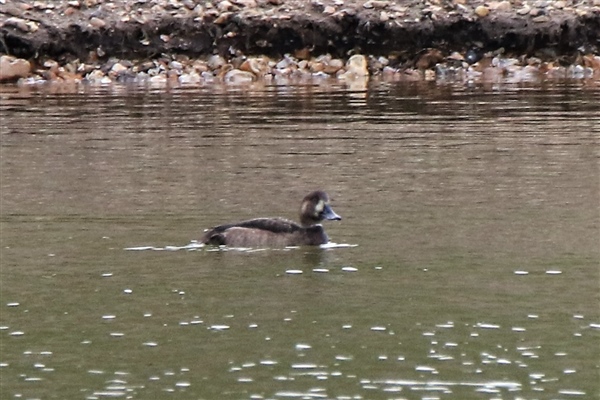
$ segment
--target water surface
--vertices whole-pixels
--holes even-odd
[[[545,85],[502,85],[469,87],[429,83],[371,83],[365,92],[319,82],[311,85],[152,89],[128,87],[1,88],[1,209],[0,398],[239,398],[422,399],[479,398],[585,399],[600,397],[600,288],[599,142],[600,89],[582,82]],[[327,190],[342,221],[324,224],[333,242],[357,247],[310,248],[249,251],[212,251],[187,245],[215,224],[258,216],[296,217],[302,196],[317,187]],[[126,251],[144,245],[155,250]]]

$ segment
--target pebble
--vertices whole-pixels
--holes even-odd
[[[358,79],[367,77],[369,74],[367,65],[367,61],[365,56],[360,54],[355,54],[349,58],[345,66],[345,72],[339,75],[341,79]]]
[[[562,0],[560,0],[553,3],[553,7],[556,9],[564,9],[562,8],[566,7],[566,2]]]
[[[544,15],[540,15],[533,18],[532,19],[533,22],[538,23],[542,23],[550,21],[550,19],[548,16]]]
[[[12,57],[14,56],[2,55],[0,58],[0,82],[11,81],[15,81],[21,78],[27,77],[31,71],[31,65],[28,60]]]
[[[182,70],[183,68],[183,64],[181,62],[177,61],[173,61],[169,63],[169,67],[176,70]]]
[[[4,26],[11,26],[16,28],[24,32],[29,32],[30,30],[29,25],[28,25],[26,20],[20,18],[14,17],[10,17],[4,21]]]
[[[239,68],[242,71],[250,72],[251,73],[258,77],[264,76],[268,71],[268,60],[265,58],[249,58],[242,62]]]
[[[255,79],[255,75],[250,72],[237,69],[233,69],[229,71],[224,75],[224,82],[229,83],[235,84],[253,82]]]
[[[466,53],[464,58],[467,63],[472,64],[473,64],[481,60],[483,56],[483,52],[478,49],[469,49]]]
[[[116,63],[112,66],[111,71],[118,74],[128,69],[127,67],[119,63]]]
[[[444,58],[442,52],[436,49],[431,49],[426,52],[420,55],[415,65],[419,70],[427,70],[433,67],[442,62]]]
[[[226,0],[222,1],[217,4],[217,9],[221,12],[231,11],[235,9],[235,7],[230,1]]]
[[[344,67],[344,63],[343,60],[339,59],[331,59],[330,61],[325,64],[323,71],[324,72],[328,74],[334,74],[336,73]]]
[[[105,77],[103,72],[102,71],[98,69],[99,70],[95,70],[86,75],[86,79],[90,82],[98,82]]]
[[[185,84],[190,84],[199,83],[202,81],[202,77],[196,72],[192,72],[188,74],[182,74],[178,79],[180,83]]]
[[[570,67],[562,66],[557,52],[551,48],[538,50],[534,56],[517,58],[506,57],[502,48],[487,53],[477,46],[462,52],[443,53],[440,49],[428,49],[415,59],[398,62],[395,55],[377,57],[355,54],[346,60],[326,54],[315,57],[310,55],[310,51],[301,51],[285,55],[280,59],[272,59],[265,56],[245,57],[237,54],[229,58],[222,55],[213,55],[196,59],[181,55],[163,55],[151,60],[127,60],[112,58],[104,61],[98,56],[100,47],[86,63],[77,60],[69,62],[46,59],[39,62],[33,71],[29,61],[5,55],[1,57],[0,81],[18,81],[29,84],[51,81],[80,82],[107,85],[117,82],[186,85],[220,82],[230,84],[251,84],[258,81],[282,80],[282,83],[297,80],[324,78],[339,79],[361,91],[370,75],[383,75],[385,79],[400,80],[476,80],[489,81],[507,78],[524,81],[565,78],[584,79],[598,76],[600,69],[600,56],[589,53],[574,58]]]
[[[257,7],[257,2],[254,0],[236,0],[233,2],[237,5],[247,8],[253,8]]]
[[[150,83],[157,84],[164,84],[168,81],[167,80],[166,76],[162,75],[153,75],[155,76],[151,76],[148,80]]]
[[[490,11],[488,7],[481,5],[475,8],[475,14],[480,17],[486,17],[488,14],[489,16]]]
[[[324,14],[331,15],[335,13],[336,12],[336,8],[332,6],[326,6],[325,8],[324,6],[323,12]]]
[[[391,4],[390,3],[389,1],[373,0],[369,0],[362,5],[366,9],[382,9],[387,7]]]
[[[499,2],[494,1],[489,3],[489,7],[491,10],[500,11],[505,11],[503,12],[509,11],[513,8],[510,2],[506,0]]]
[[[208,58],[207,63],[208,67],[212,70],[215,70],[225,65],[226,63],[225,59],[219,55],[213,55]]]
[[[99,29],[99,28],[103,28],[106,26],[106,22],[104,20],[97,17],[93,17],[91,18],[90,18],[89,22],[92,27]]]

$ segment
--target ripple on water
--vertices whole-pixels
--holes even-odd
[[[384,326],[374,326],[370,328],[372,332],[373,331],[376,331],[381,332],[386,331],[387,328]]]
[[[183,246],[167,245],[163,247],[151,246],[147,245],[127,247],[122,250],[127,251],[178,251],[183,250],[190,251],[204,249],[205,245],[196,241],[193,241],[188,244]],[[218,247],[208,247],[205,251],[209,252],[230,251],[239,251],[251,253],[254,252],[259,252],[268,250],[281,251],[288,251],[301,248],[297,246],[290,246],[283,249],[253,248],[220,246]],[[356,244],[336,243],[330,242],[329,243],[318,246],[323,249],[351,248],[359,246]]]
[[[438,372],[436,368],[428,366],[417,366],[416,365],[415,370],[421,372],[426,372],[434,374],[438,374]]]
[[[230,329],[230,326],[228,325],[211,325],[209,328],[210,330],[221,331]]]
[[[499,329],[500,327],[500,325],[488,323],[478,323],[473,327],[477,327],[483,329]]]
[[[89,374],[96,375],[100,375],[105,373],[104,371],[100,370],[89,370],[87,371]]]
[[[343,248],[351,248],[358,247],[358,244],[351,244],[339,243],[329,242],[326,244],[320,245],[320,248],[326,249]]]
[[[280,391],[275,393],[276,398],[277,397],[290,398],[300,398],[304,399],[321,398],[327,398],[327,395],[325,394],[309,392],[304,392],[284,391]]]
[[[287,275],[288,274],[293,275],[298,275],[303,273],[303,271],[302,270],[294,269],[290,269],[285,271]]]
[[[409,387],[414,390],[430,390],[436,388],[441,388],[443,389],[454,386],[461,387],[469,387],[482,388],[491,390],[506,389],[513,391],[521,390],[521,384],[517,382],[505,381],[486,381],[482,382],[456,381],[447,381],[437,380],[433,381],[427,380],[428,381],[410,380],[384,380],[382,381],[375,381],[375,383],[387,385],[388,387],[401,386]]]
[[[128,394],[124,391],[95,391],[94,393],[93,391],[93,396],[100,397],[122,397]]]
[[[167,245],[163,247],[149,246],[137,246],[124,248],[125,251],[167,251],[190,250],[195,250],[200,249],[205,247],[206,245],[193,241],[187,245],[181,246]],[[211,248],[211,250],[219,250],[219,248]]]
[[[316,364],[308,363],[295,363],[297,364],[292,364],[291,367],[293,369],[303,370],[312,369],[316,369],[318,366]]]
[[[585,396],[586,394],[586,392],[585,391],[570,389],[564,389],[557,392],[560,394],[566,395],[581,396]]]

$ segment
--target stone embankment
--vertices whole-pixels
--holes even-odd
[[[561,78],[600,79],[600,0],[506,0],[500,1],[464,0],[185,0],[0,0],[0,81],[30,83],[52,81],[197,83],[219,81],[231,82],[328,77],[347,79],[379,74],[398,79],[496,79],[512,75],[515,79]]]

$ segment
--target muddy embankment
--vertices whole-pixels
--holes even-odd
[[[600,72],[600,0],[586,0],[576,3],[565,0],[514,0],[510,1],[436,0],[409,1],[361,0],[224,0],[212,2],[201,0],[148,0],[126,1],[84,0],[34,1],[0,0],[0,51],[3,55],[0,67],[0,79],[7,81],[25,78],[31,81],[64,80],[175,80],[192,82],[212,79],[252,80],[266,77],[318,75],[343,76],[350,72],[407,76],[438,76],[450,73],[471,76],[494,70],[496,75],[515,73],[569,75],[597,79]],[[352,55],[364,55],[347,63]]]

